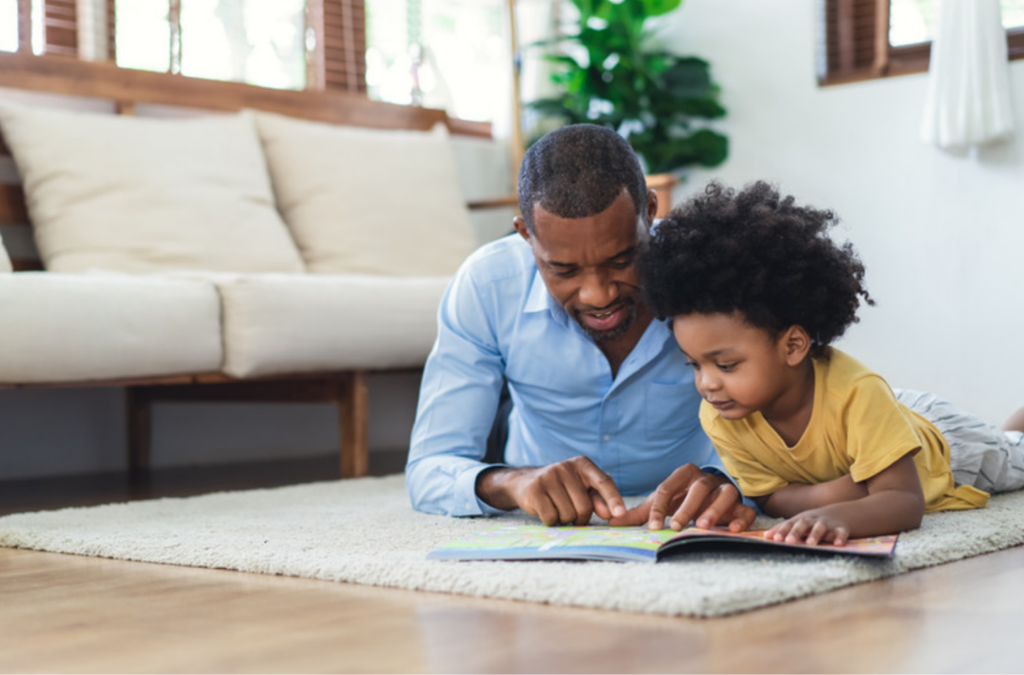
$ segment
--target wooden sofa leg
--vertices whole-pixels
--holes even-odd
[[[149,472],[151,464],[151,434],[152,428],[151,413],[152,407],[150,398],[143,389],[129,386],[126,390],[126,409],[128,464],[130,475],[138,477]]]
[[[362,370],[340,375],[338,382],[338,401],[340,424],[340,469],[342,478],[365,476],[368,472],[368,430],[369,422],[367,373]]]

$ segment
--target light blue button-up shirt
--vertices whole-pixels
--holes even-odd
[[[653,320],[614,378],[606,356],[549,293],[537,269],[530,246],[515,233],[479,249],[462,265],[443,297],[438,315],[438,337],[425,367],[406,473],[406,484],[413,506],[420,511],[458,516],[489,515],[501,512],[478,499],[475,490],[478,473],[491,466],[482,462],[505,378],[513,403],[504,462],[510,466],[541,466],[584,454],[609,475],[623,495],[649,493],[674,470],[688,462],[725,472],[698,420],[700,398],[694,386],[693,375],[665,322]]]

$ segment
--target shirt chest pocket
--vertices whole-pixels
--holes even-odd
[[[688,436],[699,423],[698,414],[700,399],[691,380],[687,379],[682,381],[666,382],[653,382],[648,385],[645,396],[645,419],[647,438],[654,440],[662,440],[681,439]]]

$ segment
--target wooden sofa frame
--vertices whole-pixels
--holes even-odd
[[[316,121],[380,128],[428,129],[438,122],[444,122],[453,134],[490,138],[490,125],[449,118],[443,111],[371,101],[362,95],[343,92],[275,90],[235,83],[188,78],[170,74],[124,69],[106,62],[88,62],[66,57],[0,53],[0,88],[112,101],[117,114],[133,115],[138,105],[156,105],[215,111],[261,110]],[[367,370],[336,372],[300,373],[293,375],[239,380],[220,373],[199,373],[137,379],[35,384],[2,383],[0,389],[122,386],[126,393],[128,468],[133,475],[146,474],[151,464],[152,404],[161,401],[331,402],[337,405],[340,425],[340,476],[349,478],[368,473],[368,403]],[[24,195],[19,184],[0,184],[0,224],[9,229],[30,227]],[[502,197],[467,204],[472,210],[516,205],[515,198]],[[43,269],[38,258],[11,256],[15,272]],[[0,156],[10,155],[0,137]]]

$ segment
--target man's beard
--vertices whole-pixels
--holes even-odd
[[[613,340],[623,336],[629,330],[636,318],[637,314],[637,304],[634,298],[630,297],[626,297],[619,304],[624,307],[625,311],[622,319],[619,324],[613,328],[601,331],[593,329],[582,320],[581,311],[577,309],[573,309],[573,317],[582,330],[596,342],[601,342]]]

